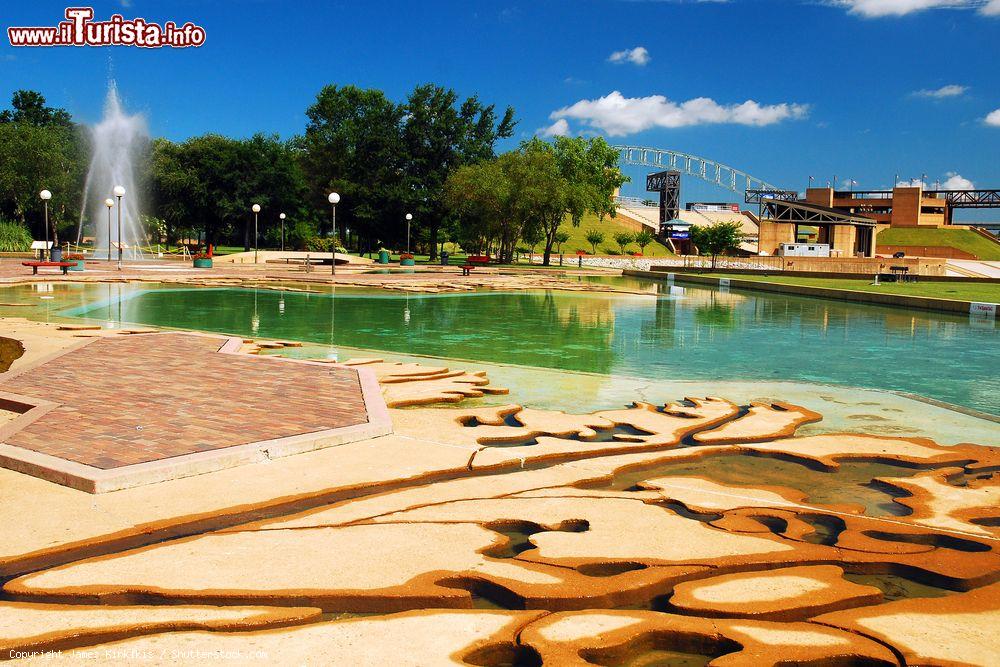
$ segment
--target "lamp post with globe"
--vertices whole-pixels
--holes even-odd
[[[281,222],[281,250],[284,251],[285,249],[285,224],[286,214],[282,212],[278,215]]]
[[[260,204],[253,204],[251,208],[254,215],[254,250],[255,266],[258,261],[258,241],[259,237],[258,232],[258,215],[261,209]]]
[[[410,237],[411,222],[413,218],[412,214],[408,213],[404,216],[407,222],[407,253],[411,252],[410,245],[410,241],[411,235]]]
[[[108,222],[107,226],[108,236],[108,262],[111,263],[111,250],[112,228],[112,221],[111,210],[114,206],[114,200],[108,198],[104,200],[104,204],[107,208],[108,212]]]
[[[340,199],[340,195],[335,192],[331,192],[328,196],[328,201],[331,205],[331,216],[332,230],[336,240],[336,206]],[[332,250],[332,275],[336,275],[336,243],[334,242]]]
[[[118,270],[122,271],[123,250],[122,227],[122,211],[121,202],[126,193],[125,187],[118,185],[113,188],[113,193],[117,199],[118,208],[117,213],[118,232],[117,236],[118,250]]]
[[[44,205],[44,216],[45,238],[45,248],[44,253],[48,254],[50,252],[49,247],[49,240],[48,202],[51,198],[51,192],[44,188],[39,194],[40,197]]]

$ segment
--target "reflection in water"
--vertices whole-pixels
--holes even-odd
[[[422,295],[338,289],[337,295],[267,290],[212,289],[142,290],[132,286],[116,286],[126,298],[73,311],[74,316],[305,341],[373,350],[582,371],[659,380],[795,380],[904,391],[999,414],[996,329],[971,327],[968,318],[793,296],[688,288],[678,297],[666,283],[617,280],[619,284],[649,292],[650,296],[552,292],[492,292]],[[80,288],[71,298],[92,303],[104,297]]]

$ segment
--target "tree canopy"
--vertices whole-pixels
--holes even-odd
[[[536,239],[543,244],[543,264],[549,264],[553,247],[556,243],[559,227],[568,217],[573,225],[578,225],[586,213],[615,216],[613,193],[627,179],[617,167],[618,153],[601,138],[560,138],[551,143],[535,138],[523,143],[518,150],[503,154],[498,158],[458,169],[446,185],[444,201],[461,220],[464,237],[474,242],[477,248],[492,244],[496,246],[500,260],[510,262],[517,239]]]
[[[737,222],[729,222],[724,221],[706,225],[692,225],[690,233],[692,242],[697,248],[701,255],[710,255],[712,259],[712,268],[715,269],[716,259],[719,255],[730,253],[738,249],[743,237],[741,225]]]
[[[73,123],[67,111],[46,106],[44,96],[34,91],[20,90],[14,93],[10,108],[0,112],[0,217],[8,218],[29,226],[35,239],[44,237],[43,206],[38,193],[44,188],[54,193],[49,205],[50,224],[54,227],[64,227],[77,222],[81,207],[82,192],[87,164],[87,142],[85,133]]]

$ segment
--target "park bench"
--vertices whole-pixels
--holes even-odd
[[[491,258],[487,255],[471,255],[467,257],[465,265],[461,266],[463,276],[468,276],[472,270],[480,266],[485,266],[489,264]]]
[[[57,268],[61,268],[63,275],[67,274],[70,267],[75,266],[76,262],[34,261],[24,261],[21,265],[32,267],[33,271],[33,275],[37,275],[39,268],[44,268],[48,267]]]

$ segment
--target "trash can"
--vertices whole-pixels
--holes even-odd
[[[441,254],[441,265],[446,267],[449,263],[450,259],[450,255],[448,252],[442,251]]]

